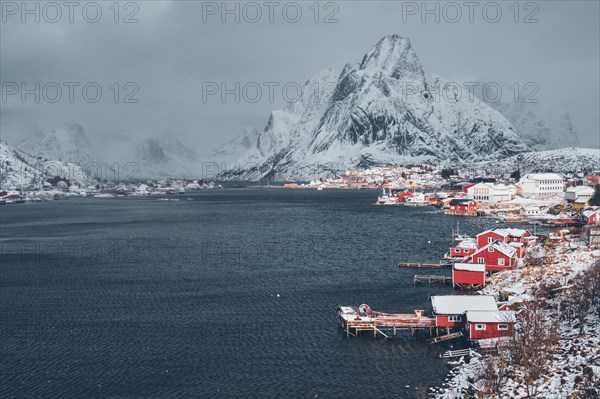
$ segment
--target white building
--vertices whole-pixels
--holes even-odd
[[[569,187],[565,192],[565,198],[566,200],[574,202],[578,200],[585,200],[584,203],[592,197],[594,193],[594,188],[587,186],[576,186],[574,187]]]
[[[534,174],[528,174],[520,179],[519,186],[521,196],[525,198],[540,199],[551,197],[563,193],[564,181],[560,175],[553,173],[538,173]]]
[[[542,214],[542,212],[540,208],[536,206],[528,206],[526,207],[522,207],[520,210],[520,215],[530,217],[534,216],[538,216]]]
[[[479,183],[467,188],[467,198],[475,200],[479,202],[495,203],[503,201],[511,201],[515,196],[517,191],[517,187],[511,184],[505,185],[506,184],[483,183]]]

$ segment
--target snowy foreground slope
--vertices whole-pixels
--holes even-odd
[[[0,190],[7,190],[31,186],[31,187],[38,188],[42,186],[43,182],[50,178],[59,177],[63,179],[68,180],[81,187],[85,187],[96,184],[95,180],[89,177],[87,173],[78,164],[53,160],[43,160],[16,149],[4,142],[0,140]]]
[[[377,163],[436,162],[444,161],[456,163],[497,159],[528,151],[525,141],[504,116],[461,88],[449,86],[443,79],[436,77],[429,82],[408,38],[392,35],[383,38],[369,51],[358,64],[348,64],[340,71],[331,68],[321,72],[306,82],[301,99],[282,110],[273,111],[265,128],[255,138],[245,130],[242,136],[255,142],[239,157],[240,149],[233,146],[237,139],[215,150],[211,161],[227,165],[228,173],[223,173],[223,178],[268,179],[282,180],[302,178],[306,171],[314,177],[314,170],[340,170]]]
[[[513,364],[504,366],[503,371],[509,371],[498,388],[499,394],[479,396],[472,396],[477,392],[485,392],[486,362],[495,362],[495,358],[475,356],[467,363],[461,358],[457,367],[452,370],[446,383],[440,388],[432,388],[436,399],[460,399],[466,397],[511,398],[527,398],[531,397],[548,399],[581,398],[597,398],[600,391],[600,333],[598,329],[600,318],[597,309],[584,316],[583,328],[575,321],[549,312],[550,322],[558,326],[558,338],[550,360],[544,365],[544,371],[540,377],[531,383],[536,392],[532,397],[528,394],[521,370]],[[547,301],[549,309],[556,307],[564,311],[565,298],[572,297],[571,291],[581,290],[581,275],[592,268],[600,268],[600,251],[587,248],[570,248],[566,245],[559,245],[554,250],[543,253],[549,260],[540,266],[528,266],[495,274],[481,293],[485,295],[497,296],[502,292],[509,292],[516,296],[513,302],[528,301],[535,297],[545,287],[555,287]]]

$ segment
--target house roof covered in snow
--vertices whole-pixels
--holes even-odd
[[[452,267],[456,270],[466,271],[481,272],[485,272],[485,264],[462,263],[457,263]]]
[[[473,295],[448,295],[446,296],[432,296],[431,301],[434,314],[443,315],[453,315],[462,314],[469,310],[494,311],[498,310],[495,300],[493,296]]]
[[[516,313],[513,311],[472,311],[470,310],[466,312],[466,318],[467,322],[472,323],[512,323],[516,322]]]

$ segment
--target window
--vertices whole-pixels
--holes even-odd
[[[508,324],[498,324],[498,330],[508,330]]]
[[[460,315],[454,315],[452,316],[448,316],[448,321],[453,322],[460,322],[462,320]]]
[[[499,259],[498,262],[499,265],[505,265],[505,260],[503,259]]]
[[[493,247],[489,247],[488,250],[488,252],[494,252],[494,248]]]
[[[484,324],[475,324],[475,330],[486,330],[486,325]]]
[[[488,238],[488,243],[492,243],[493,242],[493,238],[491,237]]]
[[[478,257],[477,261],[479,265],[480,264],[484,264],[484,259],[482,257]]]

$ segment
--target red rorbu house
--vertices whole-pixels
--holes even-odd
[[[486,245],[497,240],[500,240],[504,242],[509,243],[513,242],[522,243],[526,245],[535,240],[535,236],[533,236],[529,230],[523,229],[517,229],[509,228],[507,229],[494,229],[488,230],[477,235],[477,240],[478,248],[481,248]]]
[[[477,216],[477,202],[471,199],[457,198],[453,198],[448,204],[448,209],[444,212],[447,214],[454,215],[458,215]]]
[[[495,300],[493,296],[472,295],[450,295],[446,296],[431,296],[432,312],[436,323],[436,327],[445,327],[449,333],[450,328],[460,328],[464,326],[466,322],[465,312],[476,310],[481,311],[497,311],[498,309]]]
[[[452,274],[453,287],[470,286],[485,286],[486,267],[484,264],[462,263],[457,263],[453,265]]]
[[[473,254],[469,256],[468,260],[473,263],[485,265],[486,271],[499,271],[513,268],[517,262],[517,248],[504,242],[497,240],[479,249]]]
[[[455,260],[463,259],[474,253],[477,249],[477,244],[475,240],[471,238],[460,241],[456,246],[450,248],[450,252],[445,255],[444,259],[457,259]]]
[[[510,336],[513,330],[516,320],[515,311],[467,311],[465,316],[466,320],[466,328],[469,339],[474,340],[505,337]]]
[[[412,193],[407,190],[404,191],[396,195],[397,199],[400,201],[405,201],[406,198],[411,198],[414,196],[413,193]]]
[[[525,254],[525,250],[528,245],[536,241],[537,237],[532,234],[529,230],[523,229],[515,229],[509,228],[507,229],[496,229],[488,230],[477,235],[477,247],[481,248],[495,241],[500,241],[511,244],[513,246],[517,249],[516,256],[519,258],[523,258]]]

